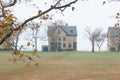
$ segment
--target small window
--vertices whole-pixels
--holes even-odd
[[[50,44],[51,46],[51,50],[53,50],[55,45],[52,41]]]
[[[70,44],[69,42],[68,47],[71,48],[71,43]]]
[[[111,52],[115,52],[116,51],[115,47],[111,47],[110,50]]]
[[[59,41],[61,41],[61,37],[59,35],[58,40]]]
[[[66,37],[63,37],[63,41],[66,41]]]
[[[66,47],[66,43],[63,43],[63,47],[65,48]]]

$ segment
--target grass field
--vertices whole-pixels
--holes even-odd
[[[39,52],[38,55],[40,55],[40,60],[39,58],[40,64],[38,67],[31,65],[33,66],[26,67],[24,63],[19,62],[15,63],[8,61],[9,55],[10,57],[10,52],[6,51],[2,52],[0,52],[0,80],[120,80],[120,53],[113,53],[103,52],[99,53],[99,52],[94,53],[88,52]],[[28,54],[30,54],[29,52]]]

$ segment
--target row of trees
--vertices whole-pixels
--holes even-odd
[[[15,35],[10,37],[9,40],[11,40],[6,42],[11,46],[12,49],[18,50],[22,47],[19,45],[18,46],[19,40],[20,42],[21,36],[19,35],[25,34],[27,35],[24,35],[24,39],[27,41],[29,41],[31,45],[35,52],[38,51],[38,46],[37,46],[39,41],[48,41],[48,37],[49,35],[49,39],[53,41],[55,43],[57,43],[57,39],[58,39],[59,34],[54,33],[57,31],[55,30],[59,28],[63,28],[67,25],[62,21],[60,20],[56,20],[58,21],[47,23],[45,24],[47,25],[44,25],[40,23],[32,22],[31,20],[31,23],[29,23],[28,27],[27,27],[21,32],[16,33]],[[54,50],[55,52],[57,48],[57,44],[54,46]],[[21,46],[25,48],[26,45],[23,45]],[[41,27],[42,26],[44,27]]]
[[[21,33],[27,32],[27,35],[25,37],[26,40],[31,42],[32,44],[33,49],[34,47],[34,51],[37,51],[38,49],[37,45],[40,40],[46,40],[48,39],[47,36],[49,36],[50,41],[51,40],[55,43],[57,43],[58,35],[59,37],[59,31],[58,34],[54,34],[56,33],[56,29],[61,28],[65,28],[65,26],[69,26],[65,24],[65,22],[58,20],[54,22],[52,22],[46,26],[43,26],[47,28],[44,28],[44,31],[42,35],[41,32],[42,34],[41,29],[41,24],[39,23],[31,22],[25,30],[24,28],[24,31],[16,33],[14,36],[10,37],[10,39],[9,39],[10,41],[7,41],[12,47],[13,48],[16,50],[18,50],[18,42],[20,38],[19,38]],[[105,41],[107,37],[107,33],[103,32],[103,29],[101,28],[97,28],[94,30],[92,29],[91,31],[90,27],[87,27],[85,30],[85,34],[86,40],[87,38],[90,42],[92,46],[92,52],[96,51],[94,50],[95,46],[97,46],[99,50],[100,51],[101,51],[101,47]],[[57,48],[56,46],[58,45],[54,45],[54,50],[55,52]],[[46,33],[47,35],[45,35]]]

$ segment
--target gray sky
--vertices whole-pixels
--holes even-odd
[[[72,11],[71,8],[67,8],[64,12],[64,16],[60,13],[56,13],[55,12],[55,11],[50,12],[49,14],[53,14],[52,15],[55,13],[55,15],[53,17],[53,21],[58,19],[61,20],[62,20],[69,24],[68,25],[72,26],[73,25],[77,26],[78,38],[77,36],[78,46],[78,50],[89,50],[90,52],[91,48],[91,45],[87,39],[86,40],[84,35],[85,34],[83,34],[86,27],[89,26],[93,31],[95,28],[99,28],[99,27],[103,28],[106,33],[109,26],[114,26],[114,25],[117,21],[114,16],[117,12],[120,12],[120,2],[108,2],[103,6],[102,4],[103,0],[88,0],[86,1],[78,1],[77,4],[73,5],[74,7],[75,5],[75,11]],[[30,6],[29,4],[25,5],[23,4],[15,6],[14,10],[14,14],[19,17],[18,20],[18,21],[22,21],[30,17],[35,14],[37,14],[38,9],[33,6],[32,7],[32,2]],[[37,2],[33,2],[38,4],[36,5],[42,5],[38,8],[41,9],[44,10],[48,8],[50,3],[52,2],[49,0],[45,0],[43,1],[48,1],[48,4],[44,7],[43,3],[40,3],[41,0],[34,0]],[[102,50],[106,50],[106,43],[102,46]],[[97,48],[96,50],[98,50]]]

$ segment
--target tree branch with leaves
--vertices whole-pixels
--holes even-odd
[[[9,3],[5,3],[4,0],[0,0],[0,7],[1,11],[0,20],[0,28],[4,28],[2,29],[6,28],[7,30],[8,31],[3,30],[3,34],[1,38],[0,39],[0,44],[1,44],[9,37],[13,34],[13,31],[17,31],[21,30],[25,27],[27,23],[35,19],[39,18],[43,16],[47,17],[49,17],[45,15],[48,14],[50,11],[55,10],[59,10],[63,12],[66,8],[71,6],[71,5],[76,3],[78,0],[74,0],[68,3],[61,5],[63,4],[59,4],[62,3],[62,0],[57,0],[55,4],[51,5],[47,10],[43,11],[39,10],[37,15],[35,15],[27,19],[16,28],[14,27],[14,23],[15,23],[17,18],[12,14],[11,13],[11,12],[8,8],[13,6],[17,4],[18,0],[9,0]]]
[[[77,0],[70,0],[70,2],[63,4],[64,0],[55,0],[55,3],[51,4],[46,10],[42,11],[43,10],[38,10],[38,13],[33,15],[33,16],[28,18],[22,22],[16,27],[16,24],[18,24],[17,19],[20,17],[16,17],[14,13],[13,15],[12,12],[11,6],[13,8],[18,4],[23,4],[20,2],[27,2],[31,1],[32,4],[32,0],[0,0],[0,44],[1,44],[6,41],[6,42],[10,43],[7,41],[14,40],[12,39],[11,39],[14,34],[18,34],[18,32],[20,33],[26,28],[24,27],[28,27],[27,25],[32,21],[39,18],[42,20],[46,20],[51,19],[49,15],[49,11],[50,12],[53,10],[60,10],[62,13],[66,8],[71,7],[71,5],[76,3],[77,2],[79,1]],[[14,50],[13,54],[18,57],[13,58],[13,61],[16,62],[18,60],[22,60],[23,62],[25,57],[26,58],[29,60],[28,64],[31,61],[35,61],[31,56],[25,55],[22,53],[20,52],[22,51],[16,50]],[[40,57],[37,54],[35,54],[37,55],[33,54],[33,57]],[[27,44],[28,45],[30,45],[29,41]],[[22,46],[21,46],[20,49],[24,47]],[[72,10],[74,10],[73,8],[72,6]],[[35,64],[38,65],[38,63]],[[40,2],[42,2],[41,0]],[[11,43],[10,45],[12,45]],[[17,49],[17,47],[15,48]]]

